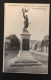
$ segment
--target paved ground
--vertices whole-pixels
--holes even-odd
[[[10,59],[12,59],[16,57],[17,55],[17,53],[16,52],[12,53],[8,52],[10,53],[5,57],[5,63],[4,61],[5,66],[4,64],[5,70],[3,71],[7,72],[11,73],[9,72],[13,73],[11,72],[17,72],[15,73],[19,72],[17,73],[23,72],[21,73],[26,73],[39,74],[47,74],[48,72],[48,53],[47,52],[43,53],[44,52],[39,52],[32,50],[34,51],[31,51],[32,54],[35,59],[36,57],[36,60],[41,62],[43,65],[44,66],[21,66],[13,67],[9,67],[9,63]],[[14,62],[13,60],[12,62]],[[12,55],[9,55],[10,54]]]
[[[48,52],[40,52],[32,50],[31,51],[32,55],[39,61],[43,63],[43,64],[47,66],[45,67],[48,67]]]

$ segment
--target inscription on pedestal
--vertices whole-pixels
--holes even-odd
[[[22,49],[25,50],[29,50],[29,39],[23,39]]]

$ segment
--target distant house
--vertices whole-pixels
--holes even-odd
[[[7,36],[7,38],[5,38],[5,49],[6,51],[10,50],[10,40]]]

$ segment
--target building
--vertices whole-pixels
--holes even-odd
[[[8,51],[10,50],[10,39],[9,38],[5,38],[5,50]]]

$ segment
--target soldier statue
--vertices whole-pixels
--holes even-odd
[[[25,12],[28,12],[29,8],[28,10],[24,9],[22,9],[24,20],[24,26],[23,31],[27,31],[28,25],[29,25],[28,20],[28,15],[25,15]]]

